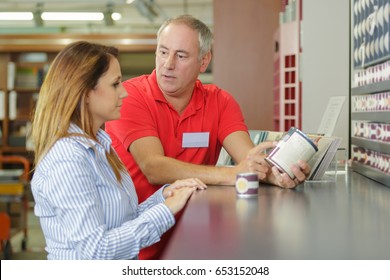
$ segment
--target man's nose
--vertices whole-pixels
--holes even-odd
[[[174,68],[175,62],[175,55],[169,55],[166,60],[165,63],[165,67],[169,69],[170,69]]]

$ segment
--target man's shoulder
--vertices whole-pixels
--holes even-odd
[[[127,80],[122,83],[124,88],[125,88],[128,93],[128,98],[125,99],[134,98],[138,99],[139,97],[145,98],[152,98],[153,100],[153,95],[152,93],[155,88],[155,86],[153,83],[153,79],[151,79],[151,75],[141,75]]]
[[[208,83],[206,84],[199,81],[198,83],[198,87],[200,85],[202,87],[207,91],[221,91],[221,88],[220,88],[215,84]]]
[[[226,98],[231,99],[233,98],[231,94],[227,91],[221,88],[215,84],[202,84],[203,89],[206,94],[208,98]]]

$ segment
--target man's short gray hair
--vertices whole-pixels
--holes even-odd
[[[211,31],[206,24],[190,15],[181,15],[174,18],[171,18],[167,20],[162,24],[157,33],[157,39],[158,41],[161,33],[168,25],[173,24],[184,24],[194,30],[198,32],[199,50],[199,60],[201,60],[205,54],[212,50],[211,49],[213,40],[213,36]]]

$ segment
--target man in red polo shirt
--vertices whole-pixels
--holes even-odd
[[[128,80],[123,83],[129,95],[123,101],[120,119],[106,123],[106,129],[112,138],[114,147],[132,176],[141,203],[163,184],[182,178],[196,177],[207,184],[234,185],[237,172],[257,172],[259,180],[283,187],[291,188],[296,186],[306,178],[311,168],[304,162],[297,163],[293,170],[296,176],[296,180],[291,180],[288,175],[279,173],[275,167],[271,169],[264,161],[264,150],[273,147],[273,143],[263,143],[255,147],[249,136],[240,107],[229,93],[213,85],[203,85],[198,79],[198,75],[206,70],[211,59],[212,34],[208,27],[200,21],[190,16],[181,16],[166,21],[160,28],[157,34],[156,69],[149,75],[145,75]],[[160,242],[151,247],[146,248],[140,252],[140,259],[158,259],[168,234],[165,234]],[[238,164],[233,167],[215,166],[222,146]]]

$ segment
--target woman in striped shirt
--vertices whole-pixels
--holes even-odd
[[[206,189],[205,184],[197,179],[179,180],[158,190],[146,201],[139,204],[132,180],[111,146],[111,139],[102,128],[105,122],[119,118],[122,100],[128,95],[121,83],[121,72],[116,48],[85,42],[77,42],[69,45],[62,50],[53,61],[42,86],[33,120],[32,137],[35,147],[35,168],[31,186],[35,202],[35,213],[39,218],[46,241],[47,259],[136,259],[140,249],[159,241],[161,235],[175,224],[174,215],[183,208],[191,194],[197,189]]]

